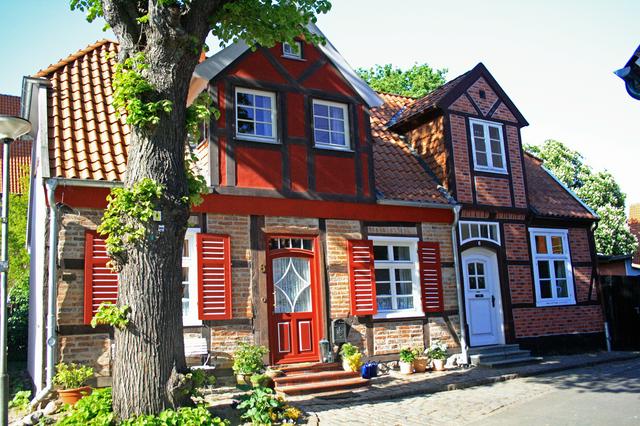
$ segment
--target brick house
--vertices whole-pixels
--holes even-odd
[[[596,287],[596,258],[592,228],[598,217],[543,167],[542,161],[522,151],[520,128],[529,124],[482,63],[421,99],[409,102],[396,113],[389,128],[403,135],[408,144],[421,156],[445,187],[462,207],[458,231],[465,314],[470,346],[516,343],[531,349],[541,349],[561,342],[560,347],[568,342],[602,344],[603,320]]]
[[[543,336],[572,335],[592,337],[602,335],[602,317],[590,276],[594,259],[591,226],[597,218],[543,169],[540,161],[522,153],[519,129],[527,123],[482,64],[420,100],[373,92],[354,72],[331,44],[315,47],[300,41],[252,51],[239,41],[199,64],[192,80],[190,98],[207,89],[222,114],[204,127],[204,139],[192,147],[212,191],[193,212],[183,247],[183,318],[185,338],[205,338],[216,363],[224,369],[238,342],[253,342],[270,347],[269,363],[286,364],[319,360],[319,340],[339,341],[332,335],[334,320],[344,320],[348,326],[347,340],[359,346],[368,358],[395,359],[402,346],[425,346],[434,340],[445,340],[453,351],[471,346],[519,342],[536,346]],[[23,109],[33,124],[37,155],[30,215],[32,270],[28,367],[36,388],[44,388],[51,359],[92,363],[100,376],[110,376],[112,329],[88,325],[100,302],[117,300],[117,276],[107,269],[104,242],[96,233],[110,188],[121,185],[126,168],[128,127],[112,107],[111,78],[117,44],[104,39],[25,79]],[[480,130],[499,143],[499,153],[479,150]],[[532,254],[530,241],[547,244],[552,253]],[[546,276],[539,269],[552,264],[567,274]],[[468,122],[477,130],[472,145]]]

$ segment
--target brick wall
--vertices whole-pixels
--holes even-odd
[[[444,120],[442,115],[410,131],[407,135],[409,142],[419,155],[424,159],[443,185],[448,186],[448,181],[449,171],[447,167],[448,152],[445,145],[444,130]]]
[[[632,233],[640,242],[640,203],[630,205],[629,213],[629,226]],[[633,264],[640,264],[640,244],[636,251],[632,260]]]
[[[526,195],[526,189],[524,181],[524,174],[522,166],[522,152],[517,127],[506,125],[506,141],[511,170],[511,176],[510,174],[514,195],[514,206],[518,208],[526,208],[528,205]]]
[[[379,355],[393,353],[397,353],[404,347],[423,347],[423,329],[422,320],[417,321],[405,321],[380,323],[374,324],[373,330],[374,340],[374,354]]]
[[[480,110],[485,117],[491,109],[498,100],[498,96],[489,85],[484,78],[481,77],[475,82],[467,89],[467,93],[471,98]],[[485,96],[483,99],[480,95],[480,90],[484,91]]]
[[[70,363],[71,362],[84,364],[93,367],[94,371],[97,376],[111,376],[111,340],[108,334],[83,334],[79,335],[59,336],[59,348],[60,362]]]
[[[585,228],[569,228],[569,243],[572,262],[592,262],[590,247],[589,248],[588,230]]]
[[[507,259],[508,260],[522,261],[520,260],[529,261],[528,241],[526,227],[524,224],[505,223],[503,226]]]
[[[501,103],[497,108],[492,115],[492,118],[511,122],[516,123],[517,121],[513,114],[504,103]]]
[[[329,277],[330,301],[330,318],[343,318],[348,316],[350,312],[350,290],[349,283],[348,262],[347,239],[361,239],[362,235],[359,221],[334,220],[326,220],[326,232],[327,254],[326,260]]]
[[[221,368],[227,368],[231,366],[232,360],[232,355],[238,347],[240,342],[249,343],[254,343],[254,334],[252,325],[212,325],[210,331],[210,342],[211,354],[215,359],[216,364]]]
[[[509,179],[503,178],[480,176],[475,176],[476,202],[480,204],[495,206],[511,207],[512,203],[510,191]]]
[[[456,341],[445,321],[443,317],[430,317],[428,321],[430,344],[437,341],[446,343],[449,350],[454,352],[460,348]],[[459,319],[458,315],[452,315],[448,317],[455,332],[459,337],[460,333]]]
[[[588,305],[586,306],[568,306],[536,308],[527,308],[513,309],[516,338],[578,333],[603,332],[603,319],[600,305]]]
[[[576,302],[583,302],[589,300],[589,292],[591,285],[591,281],[592,267],[573,267],[573,274],[575,283],[576,297]],[[597,292],[593,290],[592,300],[597,300]]]
[[[516,304],[521,303],[533,303],[535,300],[533,292],[533,286],[532,275],[530,266],[516,265],[509,265],[508,268],[509,284],[512,303]]]
[[[453,148],[454,171],[456,186],[456,192],[455,196],[457,201],[465,203],[473,203],[471,183],[470,163],[467,136],[467,127],[466,118],[451,113],[450,118],[451,135]]]
[[[463,94],[455,101],[450,105],[448,109],[452,111],[457,111],[475,115],[477,114],[477,112],[470,100]]]
[[[409,236],[413,237],[417,236],[417,231],[416,227],[412,226],[368,226],[367,231],[368,235],[386,235]]]

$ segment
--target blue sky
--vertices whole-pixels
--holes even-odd
[[[639,169],[640,165],[640,103],[627,96],[622,81],[611,73],[626,62],[640,42],[640,1],[537,1],[533,2],[461,0],[449,2],[425,0],[404,0],[392,2],[377,0],[333,0],[333,10],[319,19],[319,26],[353,67],[390,63],[403,67],[426,62],[435,68],[449,68],[448,78],[452,78],[483,62],[531,124],[522,133],[524,142],[538,144],[549,138],[557,139],[582,153],[593,168],[610,170],[628,195],[628,202],[640,203]],[[80,13],[69,11],[67,0],[0,1],[0,39],[5,41],[1,46],[0,93],[20,94],[21,76],[31,74],[105,36],[99,23],[87,24]]]

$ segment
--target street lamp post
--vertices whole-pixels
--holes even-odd
[[[8,216],[10,184],[10,144],[17,138],[31,131],[31,124],[27,120],[17,117],[0,115],[0,139],[3,143],[3,170],[1,230],[2,234],[0,265],[0,377],[0,421],[2,425],[8,425],[8,396],[9,392],[8,385],[7,362],[7,311],[8,293],[7,288],[8,266]]]

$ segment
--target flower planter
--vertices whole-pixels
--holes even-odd
[[[427,369],[429,362],[429,358],[425,357],[419,357],[414,360],[413,365],[414,371],[417,373],[424,373]]]
[[[445,360],[441,359],[436,359],[432,360],[434,370],[439,371],[444,371],[445,369],[444,364],[445,366]]]
[[[413,374],[413,363],[411,362],[406,362],[400,361],[399,364],[400,369],[400,373],[403,374],[407,375],[409,374]]]
[[[236,374],[236,381],[238,385],[245,385],[252,386],[251,378],[252,374]]]
[[[78,388],[70,389],[59,389],[58,394],[63,403],[67,403],[68,404],[73,405],[84,396],[91,394],[92,388],[88,386]]]

